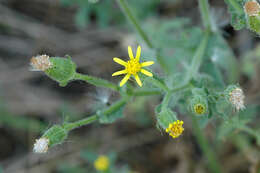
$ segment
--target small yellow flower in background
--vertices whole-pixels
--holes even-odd
[[[94,165],[95,169],[99,171],[104,171],[108,169],[109,167],[109,158],[106,156],[102,155],[100,156],[95,160]]]
[[[195,113],[199,115],[201,115],[205,113],[206,112],[206,108],[205,105],[204,105],[200,103],[196,104],[195,104],[193,108]]]
[[[183,133],[184,129],[182,126],[183,125],[183,121],[178,120],[176,121],[172,122],[174,123],[169,124],[168,128],[166,128],[166,132],[170,134],[169,135],[173,137],[173,138],[177,138],[178,137]]]
[[[139,62],[141,53],[141,48],[142,47],[138,46],[136,54],[136,57],[134,58],[131,46],[128,46],[128,52],[130,59],[130,60],[126,62],[118,58],[113,58],[114,61],[119,64],[125,67],[125,69],[120,71],[118,71],[112,74],[112,76],[118,76],[116,75],[126,74],[124,78],[122,79],[120,83],[120,87],[121,87],[127,82],[131,75],[133,75],[136,81],[139,86],[142,86],[142,83],[138,75],[139,71],[140,72],[150,77],[154,76],[153,75],[152,73],[144,69],[141,68],[144,67],[149,66],[155,63],[153,61],[149,61],[141,63]]]

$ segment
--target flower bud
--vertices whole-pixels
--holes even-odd
[[[180,136],[183,133],[184,129],[182,126],[183,125],[183,121],[177,120],[177,118],[176,113],[167,108],[167,109],[162,110],[157,116],[157,122],[158,126],[164,129],[167,133],[174,138],[176,138]]]
[[[72,61],[70,57],[67,58],[53,57],[49,59],[52,64],[51,68],[48,68],[45,72],[50,78],[58,82],[59,82],[60,86],[66,86],[69,81],[72,80],[73,80],[74,76],[76,73],[76,64]]]
[[[168,129],[169,124],[177,120],[176,113],[172,111],[168,108],[164,110],[163,110],[159,113],[157,115],[157,122],[158,126],[164,129],[164,131],[167,127]]]
[[[204,115],[208,113],[208,102],[206,94],[200,89],[196,90],[193,90],[193,95],[191,99],[189,101],[189,108],[192,113],[199,116]]]
[[[229,103],[231,103],[231,104],[237,111],[245,109],[244,101],[245,97],[242,89],[235,85],[231,85],[229,86],[228,86],[224,92],[225,96]]]
[[[49,147],[51,147],[55,145],[60,144],[66,139],[68,135],[68,131],[61,126],[59,125],[54,125],[54,126],[47,130],[40,139],[36,140],[35,144],[34,145],[33,151],[36,153],[46,153]]]

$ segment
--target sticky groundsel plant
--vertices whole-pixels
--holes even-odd
[[[225,40],[221,35],[210,13],[210,8],[207,0],[198,0],[199,4],[199,8],[204,28],[189,26],[189,20],[177,18],[171,21],[153,21],[141,27],[130,6],[125,0],[116,0],[120,8],[134,28],[141,39],[140,43],[145,44],[149,51],[143,52],[149,55],[154,55],[151,58],[141,55],[141,47],[138,46],[135,55],[130,46],[128,47],[129,61],[124,61],[118,58],[110,58],[125,68],[111,75],[121,79],[119,75],[124,75],[119,85],[113,83],[109,81],[88,75],[76,72],[76,66],[71,57],[50,57],[46,55],[41,55],[31,58],[32,71],[42,71],[52,79],[58,82],[60,86],[66,86],[70,81],[77,80],[82,80],[98,87],[107,88],[120,93],[121,97],[120,99],[107,108],[98,110],[96,114],[74,122],[65,122],[59,125],[55,125],[43,133],[42,137],[36,140],[33,151],[37,153],[46,153],[50,147],[63,143],[67,138],[70,131],[76,128],[98,121],[101,123],[112,123],[123,116],[123,110],[126,104],[136,97],[140,97],[158,95],[163,97],[162,103],[155,108],[157,127],[170,135],[175,140],[185,133],[185,123],[179,114],[189,115],[192,121],[194,135],[207,159],[212,172],[218,173],[222,172],[220,165],[212,148],[203,134],[203,128],[212,120],[216,120],[217,131],[217,137],[222,139],[235,129],[246,132],[257,139],[258,144],[260,144],[259,130],[255,130],[246,125],[253,119],[258,108],[250,106],[245,106],[244,100],[245,96],[243,90],[236,82],[239,74],[237,70],[238,63],[231,50]],[[240,29],[251,23],[245,20],[253,14],[248,8],[244,7],[248,1],[236,0],[226,0],[233,19],[231,23],[236,29]],[[137,83],[137,87],[133,87],[127,80],[133,76]],[[153,73],[150,66],[162,70],[160,74]],[[257,11],[258,7],[252,7],[250,3],[250,9]],[[254,12],[254,17],[259,14]],[[252,4],[258,4],[254,0]],[[224,70],[226,75],[222,75]],[[152,24],[157,27],[151,27]]]

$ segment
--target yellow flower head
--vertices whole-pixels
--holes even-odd
[[[94,165],[95,169],[99,171],[104,171],[108,169],[109,167],[109,158],[106,156],[102,155],[100,156],[95,160]]]
[[[139,62],[141,53],[141,48],[142,47],[138,46],[136,54],[136,57],[134,58],[131,46],[128,46],[128,52],[130,59],[130,60],[126,62],[118,58],[113,58],[114,61],[119,64],[124,66],[125,68],[124,70],[118,71],[112,74],[112,76],[118,76],[116,75],[126,74],[124,78],[122,79],[120,83],[120,87],[124,85],[127,82],[131,75],[133,75],[135,78],[139,86],[142,86],[142,83],[138,75],[139,71],[140,72],[148,76],[152,77],[153,75],[152,73],[144,69],[141,68],[144,67],[149,66],[155,63],[153,61],[149,61],[141,63]]]
[[[193,108],[195,113],[199,115],[201,115],[205,113],[206,112],[206,108],[205,105],[204,105],[200,103],[196,104],[195,104]]]
[[[183,133],[184,129],[182,126],[183,125],[183,121],[176,120],[178,121],[174,121],[174,122],[169,124],[168,128],[166,128],[166,132],[170,134],[169,135],[173,137],[173,138],[177,138],[178,137]]]

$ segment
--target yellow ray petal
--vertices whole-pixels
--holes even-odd
[[[142,87],[142,83],[138,75],[136,73],[134,76],[136,80],[136,81],[140,87]]]
[[[130,59],[134,59],[134,58],[131,46],[128,46],[128,52]]]
[[[141,63],[141,67],[144,67],[149,66],[155,63],[153,62],[155,61],[148,61]]]
[[[146,75],[150,77],[154,76],[153,75],[152,73],[144,69],[141,69],[141,72]]]
[[[126,64],[128,63],[120,59],[115,57],[116,58],[113,58],[114,61],[119,64],[124,66],[128,65]]]
[[[121,87],[127,82],[131,75],[132,74],[128,74],[121,80],[120,84],[120,88]]]
[[[136,58],[138,62],[140,60],[141,50],[141,46],[138,46],[136,54]]]
[[[114,76],[115,76],[127,73],[127,71],[126,70],[123,70],[115,72],[111,75]]]

